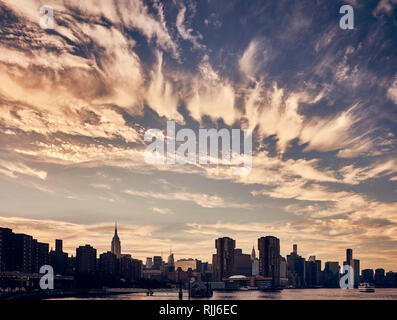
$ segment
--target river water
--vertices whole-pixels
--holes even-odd
[[[223,292],[215,291],[213,297],[199,300],[397,300],[397,288],[376,288],[375,292],[371,293],[359,292],[359,290],[329,289],[285,289],[279,292],[244,291]],[[178,300],[178,291],[171,291],[167,292],[154,292],[154,295],[150,297],[143,293],[123,294],[92,298],[85,298],[83,299],[96,300]],[[64,298],[58,300],[82,300],[82,298]],[[185,290],[183,296],[184,300],[189,299],[186,291]]]

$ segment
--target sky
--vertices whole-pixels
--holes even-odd
[[[64,249],[72,255],[78,245],[91,244],[101,253],[109,250],[116,220],[123,252],[140,259],[162,253],[165,260],[171,249],[177,259],[190,257],[211,261],[216,237],[229,236],[236,240],[236,246],[248,254],[259,237],[270,235],[280,238],[282,256],[289,254],[294,243],[298,243],[298,252],[307,258],[312,254],[323,261],[344,261],[346,248],[353,248],[354,258],[361,259],[361,268],[380,268],[397,271],[397,1],[324,1],[282,0],[274,1],[210,0],[188,1],[92,0],[78,1],[0,0],[0,226],[31,235],[53,247],[56,238],[64,239]],[[189,165],[147,164],[144,159],[146,130],[153,128],[165,131],[168,120],[175,120],[177,129],[251,129],[253,133],[252,169],[248,175],[234,175],[230,165]],[[339,8],[347,3],[354,8],[354,29],[341,29]],[[54,11],[54,29],[42,29],[40,7],[50,5]]]

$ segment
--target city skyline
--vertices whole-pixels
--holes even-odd
[[[397,269],[397,73],[396,2],[383,0],[357,1],[266,0],[126,1],[92,0],[81,1],[65,0],[1,0],[0,5],[0,209],[0,226],[27,233],[49,244],[59,237],[64,240],[64,249],[71,253],[79,245],[90,243],[101,252],[108,251],[115,220],[120,224],[118,231],[124,251],[143,259],[150,254],[173,251],[182,257],[192,256],[210,262],[214,239],[226,235],[237,241],[237,247],[248,253],[257,239],[265,235],[273,235],[279,239],[282,256],[289,254],[293,243],[298,243],[301,255],[342,262],[345,248],[353,248],[363,267]],[[252,168],[248,175],[235,175],[233,166],[223,163],[206,165],[196,161],[190,164],[148,164],[145,160],[145,133],[156,128],[167,134],[167,121],[175,121],[177,133],[189,128],[198,136],[199,129],[252,130]],[[341,6],[348,3],[354,11],[354,29],[341,29]],[[53,27],[43,28],[43,4],[53,13]]]
[[[91,242],[81,243],[71,250],[74,251],[67,250],[63,250],[68,247],[64,245],[63,239],[59,239],[62,237],[55,238],[52,242],[47,243],[36,238],[32,235],[25,232],[18,232],[11,230],[16,234],[25,234],[31,236],[39,242],[42,243],[48,244],[50,251],[62,251],[66,253],[71,257],[76,257],[76,250],[81,247],[90,246],[97,251],[96,257],[99,258],[102,253],[112,252],[115,256],[119,258],[126,255],[131,255],[132,258],[141,260],[144,265],[147,258],[152,258],[156,256],[161,256],[163,262],[167,264],[167,260],[172,254],[172,260],[176,256],[181,255],[171,249],[169,249],[170,256],[167,255],[167,251],[153,252],[149,255],[143,256],[136,255],[132,252],[124,250],[122,245],[123,241],[118,237],[117,224],[116,222],[113,227],[113,238],[109,242],[108,248],[101,250]],[[319,256],[312,252],[311,256],[303,254],[300,247],[299,256],[303,257],[306,261],[310,261],[313,257],[317,260],[321,260],[325,269],[326,263],[337,262],[341,267],[345,263],[352,265],[351,258],[353,254],[354,248],[346,248],[342,256],[345,255],[343,258],[334,260]],[[250,250],[245,250],[240,246],[238,246],[238,239],[233,239],[227,236],[223,236],[217,239],[216,242],[221,239],[228,239],[233,241],[232,248],[232,254],[234,254],[234,249],[242,250],[246,255],[250,255],[252,260],[253,249],[259,258],[260,252],[258,242],[263,241],[268,238],[278,240],[278,251],[282,242],[282,241],[276,237],[268,235],[264,236],[263,235],[256,240]],[[396,270],[394,269],[387,270],[387,268],[380,266],[371,266],[361,260],[359,255],[355,252],[354,257],[358,257],[360,271],[367,269],[384,269],[386,272]],[[213,264],[213,258],[204,259],[201,257],[185,255],[175,259],[175,261],[180,261],[188,259],[196,259]],[[299,244],[294,243],[290,245],[291,251],[285,254],[280,251],[280,257],[285,258],[290,254],[298,254],[297,248]],[[216,254],[217,249],[215,244],[208,256],[214,256],[214,250]],[[116,238],[118,242],[118,249],[114,248],[114,242]],[[57,247],[51,247],[53,242]],[[122,250],[119,255],[118,250]],[[4,226],[0,226],[0,228],[4,228]],[[212,238],[212,243],[215,241]],[[57,248],[58,244],[60,249]]]

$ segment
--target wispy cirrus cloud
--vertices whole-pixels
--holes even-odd
[[[387,90],[387,94],[388,98],[390,98],[397,106],[397,78],[392,84],[390,88]]]
[[[47,177],[47,172],[40,170],[35,169],[28,166],[23,163],[17,163],[9,161],[1,160],[0,158],[0,173],[12,178],[17,178],[17,175],[21,174],[38,178],[44,181]]]
[[[201,193],[177,192],[166,193],[162,193],[146,191],[140,191],[129,189],[127,189],[123,192],[129,195],[145,198],[149,198],[163,200],[173,200],[193,202],[199,206],[205,208],[233,208],[248,209],[252,208],[252,205],[248,203],[242,203],[229,199],[224,199],[220,196]]]
[[[39,25],[41,1],[31,0],[1,1],[0,8],[0,181],[24,202],[33,204],[25,214],[39,219],[39,212],[53,212],[52,217],[68,215],[58,210],[60,197],[68,197],[69,204],[79,218],[87,209],[96,212],[103,208],[91,207],[98,201],[104,206],[111,206],[112,217],[97,216],[103,221],[128,214],[138,222],[152,216],[173,231],[166,232],[157,226],[128,222],[131,227],[127,232],[142,228],[142,235],[123,238],[133,251],[144,255],[159,249],[159,242],[167,251],[171,245],[181,252],[194,253],[207,260],[213,245],[213,238],[230,233],[248,250],[257,236],[267,233],[280,236],[284,247],[293,242],[302,242],[304,253],[315,247],[319,254],[328,255],[330,242],[336,252],[355,245],[362,257],[383,262],[395,252],[390,247],[395,243],[395,172],[396,118],[389,106],[396,102],[393,39],[390,18],[394,1],[380,1],[374,12],[364,3],[350,2],[372,16],[347,36],[339,28],[327,2],[307,4],[303,1],[290,4],[258,1],[242,6],[233,1],[220,8],[212,1],[178,3],[163,1],[54,1],[55,31],[43,31]],[[145,145],[141,138],[147,128],[165,129],[166,120],[176,120],[179,126],[196,129],[200,127],[254,129],[253,167],[249,176],[234,176],[230,166],[187,166],[147,165],[143,157]],[[74,239],[70,247],[86,241],[79,234],[89,233],[100,250],[108,250],[109,240],[100,239],[100,233],[111,233],[111,223],[89,227],[83,223],[70,226],[60,224],[56,230],[42,238],[46,241],[65,229],[65,238]],[[33,218],[24,222],[1,221],[21,231],[31,225],[37,236],[46,230]],[[168,209],[167,203],[188,212],[185,224],[180,222],[179,209]],[[32,195],[20,193],[19,185],[41,191]],[[14,203],[6,199],[3,212],[16,210]],[[43,207],[39,192],[45,194],[47,204]],[[250,215],[236,214],[249,209]],[[379,243],[379,251],[370,242]],[[225,216],[228,208],[234,215]],[[209,210],[213,215],[200,215]],[[273,12],[288,12],[284,16]]]
[[[152,208],[153,212],[163,215],[173,214],[172,210],[171,210],[167,208],[162,208],[154,207]]]
[[[176,20],[176,27],[181,37],[185,40],[186,40],[190,41],[195,49],[203,49],[206,47],[198,42],[198,41],[204,37],[198,32],[194,33],[193,29],[186,25],[188,22],[186,18],[187,11],[187,7],[186,6],[182,4],[178,12],[178,14]],[[195,6],[191,3],[189,7],[193,13],[194,14],[196,10]]]

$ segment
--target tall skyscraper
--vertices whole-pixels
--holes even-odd
[[[0,228],[0,272],[6,271],[10,271],[15,270],[15,255],[13,252],[13,233],[11,229],[5,228]]]
[[[359,287],[358,286],[360,282],[360,260],[356,259],[353,259],[353,263],[354,277],[354,283],[355,287]]]
[[[346,249],[346,261],[344,261],[344,265],[348,265],[352,267],[353,268],[354,276],[354,287],[358,287],[360,280],[360,260],[356,259],[353,259],[353,250],[351,249]]]
[[[374,281],[374,274],[373,269],[366,269],[362,270],[362,282],[371,283],[375,282]]]
[[[259,275],[259,259],[256,258],[255,260],[252,260],[251,269],[251,274],[252,276],[256,276]]]
[[[175,264],[174,255],[170,250],[170,254],[167,261],[168,266],[174,266]]]
[[[253,246],[251,254],[251,259],[252,261],[256,259],[256,254],[254,246]]]
[[[346,249],[346,262],[349,264],[347,265],[352,265],[354,264],[350,262],[353,260],[353,250],[351,249]]]
[[[256,258],[256,254],[254,246],[253,246],[251,254],[251,275],[254,276],[259,275],[259,259]]]
[[[287,280],[287,263],[285,258],[280,256],[280,282],[282,278],[284,282],[285,281]]]
[[[166,267],[166,271],[169,272],[174,272],[175,270],[175,264],[174,255],[171,251],[170,249],[170,256],[169,254]]]
[[[381,268],[379,268],[375,270],[375,277],[374,275],[375,285],[378,287],[384,287],[386,283],[385,270]]]
[[[161,256],[154,256],[153,259],[153,268],[156,269],[161,269],[161,268],[163,265],[163,260]]]
[[[392,288],[396,288],[397,286],[397,273],[395,272],[390,271],[386,273],[386,286]]]
[[[99,263],[100,271],[106,274],[115,275],[117,271],[117,259],[116,255],[109,251],[105,253],[100,254]]]
[[[75,257],[72,255],[70,255],[72,256],[67,258],[67,262],[66,273],[74,273],[76,270],[76,257]]]
[[[279,239],[273,236],[266,236],[258,239],[259,259],[259,272],[261,276],[268,277],[272,277],[272,282],[273,286],[278,287],[280,286],[280,243]]]
[[[151,257],[147,257],[146,260],[146,268],[150,269],[151,268],[153,267],[153,259]]]
[[[290,255],[287,255],[287,266],[288,278],[289,284],[297,288],[300,288],[305,286],[305,259],[299,255],[298,254],[298,249],[296,244],[293,245],[293,250]]]
[[[305,269],[306,275],[305,274],[306,280],[306,286],[308,287],[312,287],[319,286],[321,283],[321,260],[316,260],[316,256],[310,256],[308,261],[306,261]]]
[[[242,249],[235,249],[234,251],[233,272],[234,275],[238,275],[251,276],[252,274],[252,264],[251,255],[242,253]]]
[[[121,245],[120,240],[117,233],[117,221],[115,224],[115,231],[114,236],[112,240],[111,247],[111,252],[117,256],[115,257],[120,257],[121,253]]]
[[[23,234],[14,234],[15,253],[14,251],[15,259],[15,270],[24,273],[33,273],[33,252],[34,248],[33,237],[29,235]]]
[[[213,256],[214,260],[213,262],[215,279],[218,281],[222,281],[223,278],[231,276],[233,272],[234,262],[234,258],[235,240],[228,237],[222,237],[224,238],[219,238],[215,240],[215,248],[217,249],[217,253]]]
[[[339,281],[340,269],[339,262],[325,262],[324,275],[324,286],[334,288],[339,287]]]
[[[91,274],[95,272],[96,270],[96,262],[97,264],[96,258],[97,250],[91,246],[87,244],[76,249],[76,268],[77,272],[82,273],[86,273]]]
[[[32,271],[35,273],[39,273],[41,266],[46,265],[48,265],[49,261],[49,244],[45,243],[38,242],[38,241],[34,239],[33,244],[33,250],[32,267]]]
[[[63,241],[59,239],[56,239],[55,242],[55,251],[58,252],[63,252]]]
[[[126,279],[130,281],[134,281],[140,279],[142,275],[142,261],[140,260],[134,259],[128,254],[122,254],[118,260],[119,268],[119,274]]]
[[[63,241],[59,239],[56,239],[55,244],[55,251],[51,250],[49,254],[50,260],[49,258],[51,266],[55,269],[54,270],[55,274],[60,274],[62,275],[66,273],[67,266],[68,262],[68,254],[65,252],[63,252]]]

